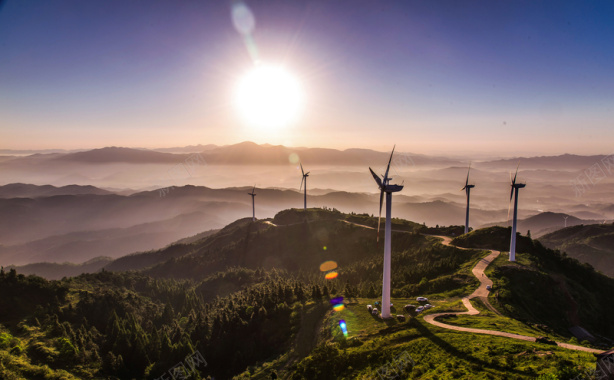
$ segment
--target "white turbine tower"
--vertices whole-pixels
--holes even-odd
[[[465,231],[464,232],[466,235],[469,231],[469,221],[470,199],[470,189],[476,186],[472,184],[470,186],[468,183],[469,174],[471,165],[470,163],[468,170],[466,182],[465,186],[460,191],[465,190],[466,194],[467,203],[466,210]]]
[[[255,190],[255,184],[251,193],[247,193],[252,196],[252,202],[253,216],[252,220],[255,221],[255,195],[256,197]]]
[[[303,181],[304,183],[304,209],[306,213],[306,209],[307,191],[306,185],[307,181],[307,177],[308,177],[310,172],[305,173],[302,166],[302,163],[300,163],[300,167],[302,172],[302,176],[301,187],[300,185],[299,191],[301,190],[303,186]]]
[[[392,156],[394,152],[394,146],[386,170],[383,176],[383,180],[378,177],[370,167],[368,167],[380,190],[380,203],[378,225],[378,242],[379,240],[379,233],[384,192],[386,195],[386,211],[385,234],[383,273],[382,304],[381,307],[381,318],[390,318],[390,296],[391,258],[391,211],[392,193],[403,190],[403,185],[394,185],[388,183],[392,178],[388,177]]]
[[[563,217],[564,221],[564,227],[567,227],[567,220],[569,216],[565,216]]]
[[[524,188],[527,184],[520,183],[516,183],[517,176],[519,164],[518,164],[515,176],[511,182],[511,186],[510,205],[515,193],[515,195],[513,221],[511,239],[509,257],[509,261],[513,262],[515,261],[516,241],[517,217],[518,199],[518,195],[519,189]],[[509,219],[509,205],[508,207],[508,221]],[[511,172],[510,175],[511,178]]]

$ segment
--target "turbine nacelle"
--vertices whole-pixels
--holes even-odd
[[[309,176],[310,172],[305,173],[302,166],[302,163],[300,163],[300,166],[302,174],[302,179],[301,184],[299,188],[299,191],[301,191],[303,186],[303,183],[306,183],[306,178]]]
[[[384,191],[388,193],[397,192],[401,191],[404,187],[403,185],[396,185],[392,184],[394,185],[388,185],[386,186]]]
[[[476,187],[475,186],[474,184],[469,184],[469,182],[468,182],[471,165],[470,163],[467,174],[466,182],[465,186],[459,191],[466,190]]]
[[[371,173],[380,190],[380,202],[378,224],[378,234],[377,241],[379,241],[379,233],[381,221],[381,213],[383,205],[383,201],[384,193],[389,193],[398,192],[402,190],[404,186],[403,185],[389,184],[389,182],[392,178],[388,176],[392,158],[394,151],[395,147],[393,147],[386,170],[384,175],[379,176],[369,167]]]

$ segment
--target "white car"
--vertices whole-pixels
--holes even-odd
[[[427,309],[429,309],[433,307],[433,305],[429,304],[428,304],[424,305],[424,307],[425,311]]]
[[[419,313],[425,310],[426,309],[422,306],[420,306],[416,308],[415,311],[417,313]]]
[[[428,302],[428,299],[425,297],[418,297],[415,299],[419,302]]]

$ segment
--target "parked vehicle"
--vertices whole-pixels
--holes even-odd
[[[416,308],[415,311],[416,313],[420,313],[425,310],[423,306],[420,306]]]
[[[428,299],[425,297],[418,297],[415,299],[419,302],[428,302]]]
[[[397,320],[401,321],[405,321],[406,317],[403,315],[396,315]]]
[[[492,290],[492,286],[491,285],[487,285],[486,288],[489,292],[490,291]]]
[[[412,312],[415,311],[416,307],[415,305],[408,304],[404,306],[404,310],[408,312]]]
[[[369,312],[372,312],[373,308],[373,306],[371,305],[367,305],[367,308]]]
[[[378,313],[378,309],[376,308],[375,307],[372,311],[372,315],[376,316],[380,313]]]
[[[425,304],[424,307],[424,309],[429,309],[433,307],[433,305],[429,304]]]

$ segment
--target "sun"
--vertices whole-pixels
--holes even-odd
[[[299,81],[281,66],[259,65],[244,76],[239,82],[236,94],[236,105],[241,116],[249,125],[266,130],[275,130],[288,125],[296,121],[303,105],[303,93]]]

